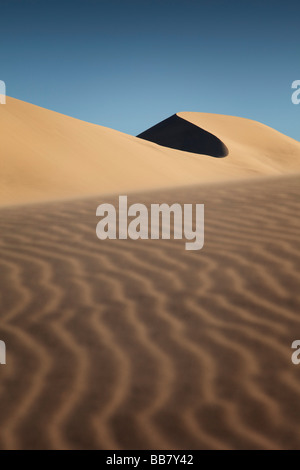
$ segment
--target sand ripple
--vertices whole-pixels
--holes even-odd
[[[142,448],[195,449],[300,448],[300,368],[291,363],[291,342],[300,338],[300,260],[299,241],[300,177],[285,177],[231,184],[215,185],[163,191],[130,196],[129,202],[205,203],[205,248],[197,252],[184,251],[184,241],[99,241],[96,237],[96,206],[105,200],[100,198],[1,209],[0,226],[1,311],[0,336],[7,344],[7,366],[0,366],[0,448],[5,449],[113,449]]]

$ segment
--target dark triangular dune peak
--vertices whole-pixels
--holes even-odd
[[[138,135],[137,137],[142,139],[147,140],[162,146],[184,151],[194,153],[206,155],[219,158],[224,157],[228,155],[228,150],[225,144],[216,136],[180,117],[175,114],[174,115],[161,122]]]

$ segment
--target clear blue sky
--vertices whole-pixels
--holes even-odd
[[[258,120],[300,140],[300,107],[291,103],[291,83],[300,78],[300,26],[298,1],[256,0],[251,1],[189,0],[0,0],[0,79],[6,82],[8,95],[69,115],[135,135],[178,111],[195,111],[236,115]]]

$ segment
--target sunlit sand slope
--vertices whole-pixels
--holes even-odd
[[[196,113],[179,113],[177,123],[190,126],[186,121],[193,122],[198,134],[212,134],[213,138],[206,143],[205,152],[210,154],[212,150],[219,152],[221,146],[214,147],[220,140],[227,148],[222,147],[225,158],[215,158],[197,153],[169,148],[107,128],[91,124],[8,97],[7,104],[0,106],[0,122],[1,136],[0,155],[1,161],[0,184],[0,205],[14,204],[32,201],[42,201],[98,194],[129,192],[194,184],[203,182],[231,180],[260,175],[276,175],[300,170],[300,143],[293,140],[261,124],[240,118]],[[189,137],[189,145],[193,145],[193,135]],[[175,146],[177,137],[171,129]],[[200,131],[199,126],[205,130]]]

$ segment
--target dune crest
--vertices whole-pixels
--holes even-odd
[[[228,150],[228,156],[224,158],[209,158],[205,155],[165,147],[149,141],[97,125],[91,124],[8,97],[6,105],[0,107],[1,147],[0,204],[5,205],[86,196],[98,194],[119,193],[189,185],[217,181],[232,180],[254,176],[277,175],[295,172],[300,172],[300,143],[268,127],[256,122],[236,117],[199,113],[179,113],[173,122],[180,123],[190,128],[192,124],[220,140]]]

